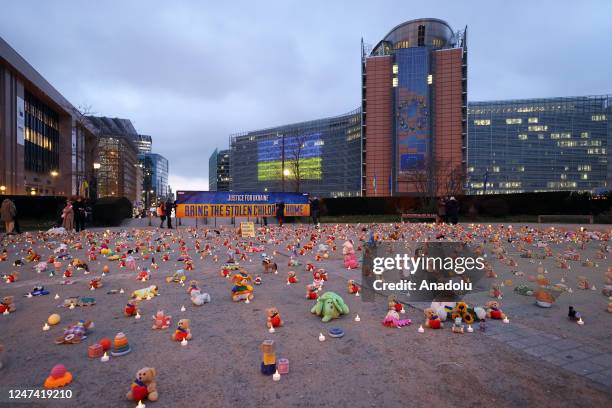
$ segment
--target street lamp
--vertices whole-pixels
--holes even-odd
[[[50,175],[53,177],[57,177],[59,174],[59,172],[55,170],[54,170],[50,172]]]
[[[33,197],[34,196],[36,195],[36,190],[34,189],[32,189],[30,193]]]
[[[0,190],[2,193],[3,195],[6,190],[6,186],[2,185],[1,187],[0,185]]]
[[[100,163],[94,162],[93,165],[93,169],[97,170],[100,169],[101,165]]]

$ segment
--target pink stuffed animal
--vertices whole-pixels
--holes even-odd
[[[353,245],[350,241],[346,241],[343,245],[343,250],[342,250],[344,257],[344,267],[348,269],[355,269],[359,267],[359,263],[357,261]]]
[[[170,324],[171,316],[169,316],[165,315],[163,311],[159,310],[156,315],[152,317],[154,321],[154,326],[153,324],[152,329],[165,329],[169,328]]]

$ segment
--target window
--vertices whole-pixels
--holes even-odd
[[[528,125],[528,130],[531,131],[546,131],[548,130],[546,125],[530,125],[529,127]]]
[[[581,132],[580,137],[584,139],[589,138],[589,133],[587,132]]]
[[[477,126],[487,126],[491,124],[491,120],[487,119],[481,119],[477,120],[474,120],[474,124]]]
[[[539,140],[543,140],[545,138],[544,134],[539,134],[537,135],[538,139]]]
[[[396,77],[395,76],[392,80],[392,85],[393,87],[397,87],[398,85],[398,78]]]
[[[536,117],[532,117],[528,118],[528,123],[533,124],[537,124],[538,122],[538,118]]]
[[[431,85],[433,82],[433,75],[431,74],[430,73],[427,77],[427,83]]]
[[[591,165],[579,165],[577,168],[578,171],[591,171]]]
[[[528,138],[527,134],[519,134],[518,137],[519,140],[527,140]]]
[[[583,173],[582,175],[581,173],[581,179],[584,180],[588,180],[588,175],[587,173]]]
[[[496,173],[499,173],[500,171],[500,167],[498,166],[493,166],[492,171]]]
[[[436,47],[442,47],[443,43],[443,40],[439,38],[433,38],[432,43],[433,46]]]
[[[393,64],[392,69],[393,74],[397,74],[398,72],[398,64]]]
[[[471,166],[467,168],[467,170],[469,173],[473,173],[475,169],[473,168],[475,167]]]
[[[601,114],[599,115],[592,115],[592,121],[604,121],[606,120],[606,116],[605,114]]]
[[[420,47],[425,45],[425,27],[424,25],[420,25],[418,26],[417,39],[417,46]]]
[[[519,172],[523,172],[525,171],[525,167],[523,166],[519,166],[518,169]]]
[[[506,120],[506,124],[520,124],[522,123],[522,119],[518,118],[507,118]]]

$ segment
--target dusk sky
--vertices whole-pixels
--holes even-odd
[[[96,115],[130,119],[140,133],[153,135],[153,150],[170,160],[170,184],[173,189],[206,189],[208,184],[208,159],[215,147],[227,148],[229,134],[341,114],[360,106],[360,38],[374,45],[399,23],[421,17],[441,18],[458,31],[468,25],[468,97],[470,101],[612,93],[611,1],[405,1],[243,1],[221,2],[187,1],[65,1],[3,0],[0,4],[0,35],[74,105],[91,105]]]

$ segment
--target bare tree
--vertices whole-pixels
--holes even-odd
[[[421,199],[422,210],[430,212],[435,212],[438,197],[457,195],[461,194],[465,177],[465,172],[461,163],[452,169],[450,161],[445,161],[433,159],[425,160],[424,164],[421,168],[410,171],[403,180],[413,185],[413,189]]]
[[[306,140],[306,135],[302,134],[295,137],[295,143],[290,147],[288,165],[290,173],[289,176],[290,176],[294,185],[295,192],[300,192],[302,184],[303,178],[302,166],[303,162],[303,155],[305,147]]]

